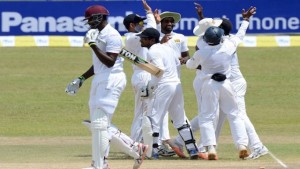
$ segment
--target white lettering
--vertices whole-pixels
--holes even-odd
[[[73,18],[65,16],[62,16],[56,19],[56,18],[51,16],[43,17],[22,17],[21,13],[13,12],[2,12],[1,17],[1,31],[4,32],[10,32],[13,27],[19,27],[21,31],[26,33],[37,32],[75,32],[73,31],[80,32],[85,32],[89,29],[88,28],[83,21],[82,21],[84,17],[77,17]]]
[[[299,18],[295,17],[291,17],[290,19],[289,17],[288,25],[289,29],[296,30],[298,30],[300,27],[299,28],[300,24]]]
[[[39,26],[38,24],[39,28],[39,32],[45,32],[47,29],[47,24],[48,26],[48,31],[51,32],[56,32],[56,21],[54,17],[40,17],[38,18]]]
[[[88,26],[84,24],[86,23],[82,21],[84,18],[85,17],[77,17],[75,18],[74,19],[74,31],[79,32],[86,32],[88,30]]]
[[[33,33],[56,32],[85,32],[88,30],[88,26],[82,21],[84,17],[82,16],[73,18],[66,16],[61,16],[57,18],[50,16],[45,16],[35,17],[31,16],[23,17],[20,13],[16,12],[1,12],[1,32],[10,32],[16,28],[25,33]],[[261,18],[259,17],[253,16],[250,20],[249,30],[263,30],[267,31],[272,30],[299,30],[300,26],[300,18],[296,17],[291,17],[287,18],[281,17],[265,17]],[[188,31],[193,30],[194,26],[198,23],[198,18],[181,18],[181,21],[175,25],[174,30],[183,30]],[[127,31],[123,24],[124,16],[109,16],[108,19],[109,23],[119,31],[123,32]],[[236,29],[238,29],[243,19],[241,14],[235,14],[236,25]],[[132,11],[125,11],[126,14],[132,13]]]
[[[276,30],[280,29],[280,26],[279,26],[281,22],[282,28],[282,29],[286,29],[287,27],[286,21],[287,22],[285,18],[281,17],[278,17],[275,21],[275,28]]]
[[[23,24],[21,25],[20,29],[24,32],[28,33],[29,32],[37,32],[38,30],[38,22],[36,18],[30,17],[25,17],[22,21]]]
[[[57,20],[57,31],[60,32],[73,32],[73,19],[69,17],[59,17]]]
[[[189,30],[193,30],[194,26],[198,24],[198,19],[194,18],[182,18],[180,22],[180,30],[187,30],[185,29]],[[186,25],[187,27],[184,26]]]
[[[262,21],[262,25],[263,29],[267,30],[271,30],[273,28],[274,24],[272,18],[268,17],[265,17]]]
[[[268,17],[260,18],[252,16],[254,17],[250,18],[250,22],[249,29],[252,30],[254,29],[259,30],[273,30],[271,29],[280,30],[298,30],[300,27],[300,19],[296,17],[285,18],[281,17],[274,17],[276,18]],[[238,29],[243,20],[241,14],[237,14],[236,17],[236,29]]]
[[[1,22],[2,20],[1,27],[1,31],[4,32],[10,32],[10,27],[19,25],[20,24],[22,20],[22,16],[19,13],[15,12],[2,12]]]

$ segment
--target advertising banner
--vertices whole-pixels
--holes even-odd
[[[136,13],[142,16],[146,15],[141,1],[77,1],[70,1],[64,2],[58,1],[30,2],[0,2],[0,36],[8,36],[31,35],[42,36],[46,35],[55,36],[83,36],[88,28],[83,21],[84,11],[88,6],[97,4],[105,6],[110,12],[109,19],[110,24],[116,28],[122,35],[127,31],[122,23],[125,16],[131,13]],[[241,12],[243,8],[248,9],[251,5],[257,7],[257,13],[250,21],[250,25],[247,34],[300,34],[300,3],[296,0],[243,0],[244,1],[237,0],[207,0],[198,2],[203,6],[205,17],[220,18],[224,17],[230,19],[233,24],[233,33],[236,32],[242,20]],[[195,10],[194,1],[151,1],[147,0],[148,4],[154,9],[158,9],[162,12],[167,11],[171,11],[180,13],[182,17],[180,22],[175,26],[174,30],[187,36],[193,36],[192,30],[198,22],[198,18]],[[280,42],[285,39],[279,39]]]

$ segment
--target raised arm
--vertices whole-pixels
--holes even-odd
[[[156,21],[151,7],[147,4],[146,0],[142,0],[143,5],[145,12],[146,10],[147,23],[146,28],[151,28],[149,27],[156,28]]]
[[[251,6],[246,12],[245,9],[242,9],[242,13],[243,21],[237,33],[234,38],[231,39],[234,41],[234,42],[236,46],[242,42],[244,37],[246,33],[246,31],[249,25],[249,21],[250,17],[254,15],[256,12],[256,7]]]
[[[197,14],[199,18],[199,21],[203,19],[204,18],[203,11],[203,7],[198,3],[194,2],[195,7]]]

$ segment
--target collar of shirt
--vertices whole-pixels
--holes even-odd
[[[112,28],[110,24],[108,24],[100,31],[100,35],[104,35],[108,33],[107,32],[111,29],[109,28]]]

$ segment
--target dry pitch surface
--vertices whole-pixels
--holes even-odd
[[[222,157],[217,161],[193,160],[181,159],[177,157],[162,158],[159,160],[145,160],[140,169],[194,169],[198,168],[207,169],[284,169],[284,167],[274,160],[270,155],[268,155],[256,160],[241,160],[230,157],[231,158]],[[65,160],[61,159],[56,161],[56,157],[50,157],[49,162],[46,160],[39,160],[38,157],[44,154],[36,154],[37,159],[18,163],[18,152],[16,152],[16,162],[7,162],[0,160],[0,169],[80,169],[88,166],[91,157],[89,153],[84,152],[77,157],[76,160]],[[90,137],[51,137],[53,138],[37,137],[0,137],[0,146],[27,146],[36,145],[34,146],[50,145],[50,150],[52,145],[59,145],[63,146],[66,145],[85,146],[90,147]],[[132,159],[117,151],[112,149],[109,160],[110,168],[113,169],[131,169],[134,162]],[[287,161],[281,161],[291,169],[296,169],[300,168],[300,162],[294,159]],[[221,140],[224,142],[230,142],[230,138],[225,137]],[[268,142],[273,143],[272,139],[264,139]],[[236,154],[231,154],[232,155],[238,155]]]

